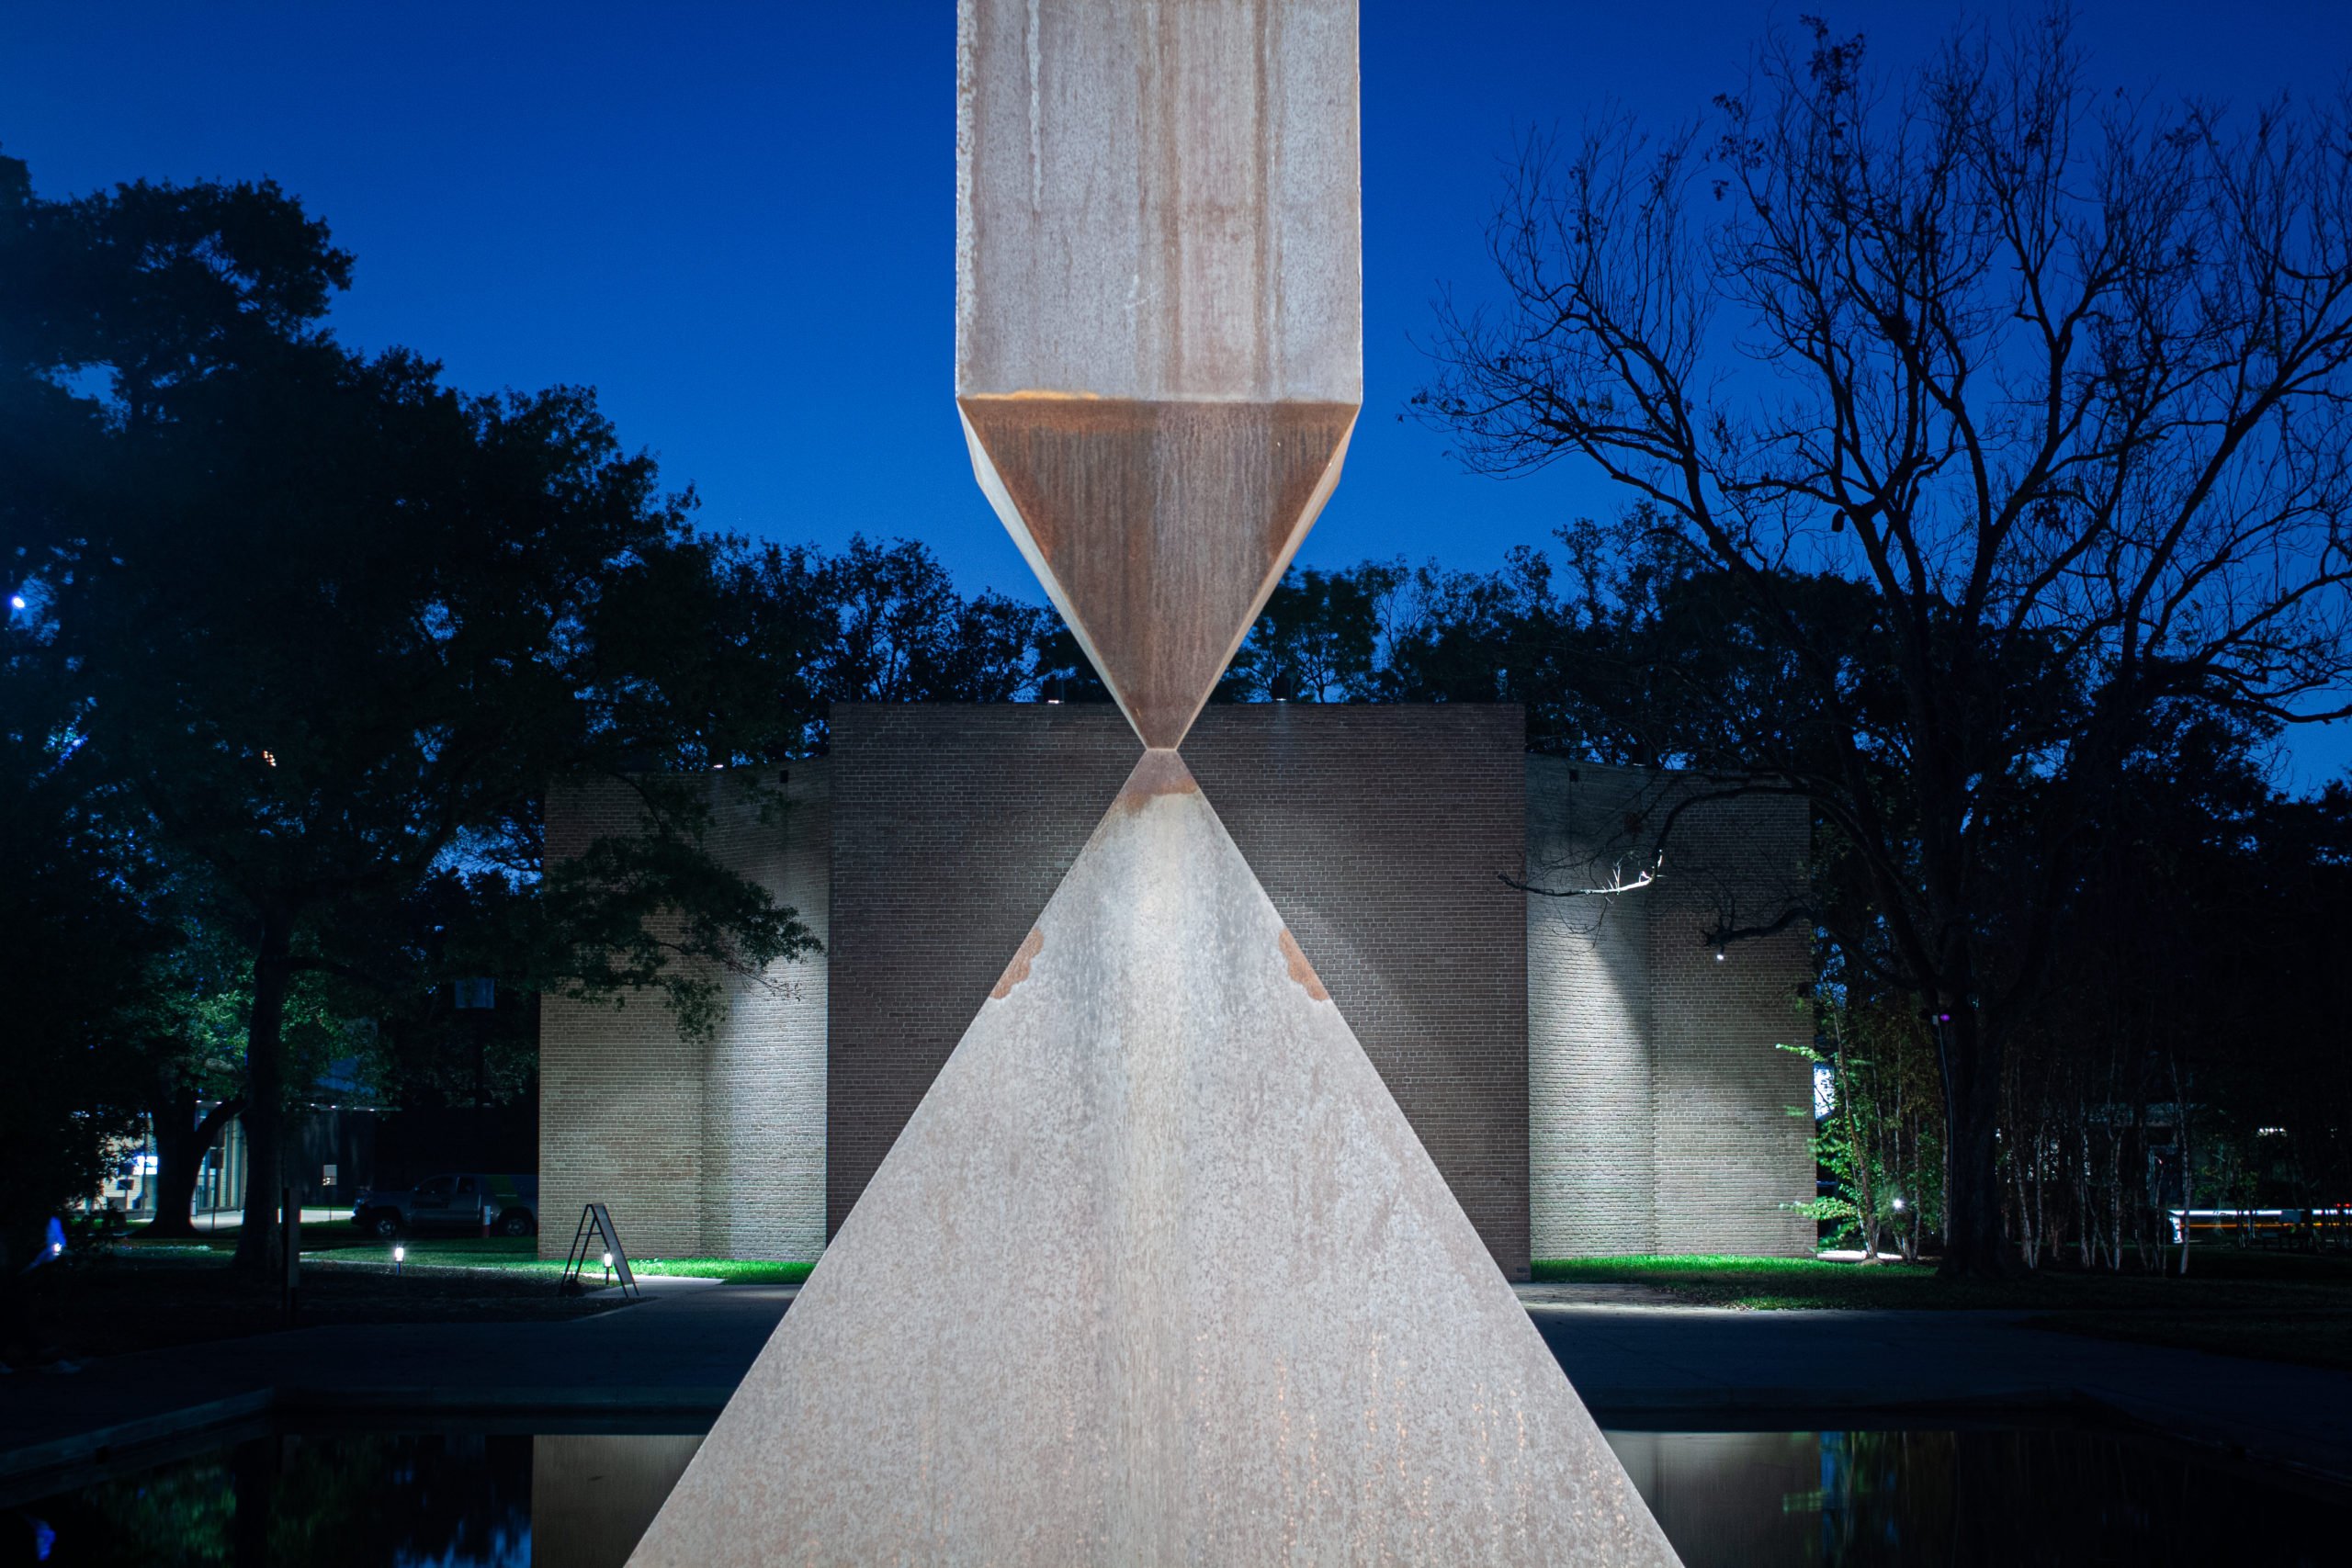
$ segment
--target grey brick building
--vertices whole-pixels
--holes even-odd
[[[1717,951],[1705,938],[1717,924],[1762,925],[1802,887],[1809,815],[1799,799],[1741,795],[1691,776],[1528,758],[1515,705],[1213,705],[1186,739],[1187,762],[1500,1265],[1522,1278],[1532,1258],[1657,1251],[1806,1252],[1813,1226],[1781,1206],[1813,1191],[1808,1122],[1786,1111],[1810,1102],[1809,1068],[1773,1043],[1794,1037],[1810,948],[1802,926]],[[786,967],[787,993],[743,985],[713,1038],[684,1041],[650,998],[615,1010],[550,1000],[542,1013],[542,1250],[559,1254],[582,1201],[606,1201],[632,1249],[650,1255],[813,1258],[847,1213],[1137,758],[1132,731],[1108,705],[839,706],[829,759],[792,765],[784,819],[762,823],[734,779],[715,775],[718,849],[800,911],[828,943],[825,955]],[[624,784],[560,791],[548,811],[551,855],[629,827],[638,807]],[[1620,897],[1580,893],[1648,866],[1669,820],[1664,875]]]

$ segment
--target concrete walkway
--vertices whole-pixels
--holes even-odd
[[[2319,1478],[2352,1483],[2352,1374],[2081,1337],[2022,1327],[2014,1313],[1751,1312],[1669,1306],[1637,1288],[1527,1286],[1521,1292],[1539,1330],[1603,1425],[1737,1428],[2011,1419],[2095,1409]],[[640,1303],[570,1323],[351,1325],[300,1330],[100,1360],[74,1374],[17,1373],[0,1379],[0,1493],[26,1496],[50,1472],[120,1455],[134,1448],[268,1414],[295,1422],[351,1417],[611,1418],[616,1428],[711,1416],[722,1406],[797,1292],[795,1288],[654,1279]]]

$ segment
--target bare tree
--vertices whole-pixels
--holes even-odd
[[[2002,39],[1968,33],[1900,82],[1865,68],[1863,44],[1808,19],[1805,37],[1768,40],[1746,93],[1718,98],[1709,122],[1657,138],[1623,118],[1528,146],[1489,234],[1503,293],[1488,310],[1443,309],[1435,382],[1419,400],[1474,468],[1509,474],[1577,457],[1628,490],[1660,529],[1740,583],[1827,716],[1817,748],[1749,761],[1811,795],[1870,894],[1868,911],[1832,931],[1857,964],[1917,994],[1939,1030],[1951,1167],[1948,1272],[2003,1269],[1995,1140],[2006,1042],[2046,978],[2050,930],[2085,834],[2147,725],[2189,703],[2273,724],[2346,714],[2352,372],[2352,152],[2344,108],[2275,106],[2240,119],[2194,100],[2167,107],[2093,93],[2062,12]],[[1827,573],[1867,586],[1889,669],[1864,669],[1791,598],[1792,584]]]

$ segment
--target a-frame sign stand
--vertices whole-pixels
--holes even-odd
[[[584,1289],[580,1277],[590,1257],[600,1257],[600,1266],[611,1268],[626,1295],[641,1296],[606,1205],[598,1201],[586,1204],[567,1255],[564,1271],[560,1285],[560,1293],[576,1293]]]

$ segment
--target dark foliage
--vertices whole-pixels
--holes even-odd
[[[1569,457],[1590,465],[1644,503],[1657,558],[1705,562],[1690,579],[1772,674],[1806,688],[1808,748],[1746,752],[1758,782],[1807,794],[1834,837],[1831,922],[1849,961],[1918,998],[1938,1021],[1951,1159],[1951,1269],[2002,1269],[1996,1133],[2007,1050],[2052,986],[2056,925],[2135,759],[2198,708],[2256,728],[2343,711],[2351,626],[2352,143],[2338,106],[2277,106],[2235,121],[2194,100],[2162,109],[2095,93],[2061,11],[2002,41],[1967,32],[1904,82],[1871,70],[1862,42],[1808,20],[1804,39],[1769,39],[1747,86],[1716,99],[1709,125],[1657,136],[1610,118],[1563,142],[1531,141],[1489,232],[1498,288],[1491,309],[1447,309],[1423,411],[1475,468],[1510,474]]]

